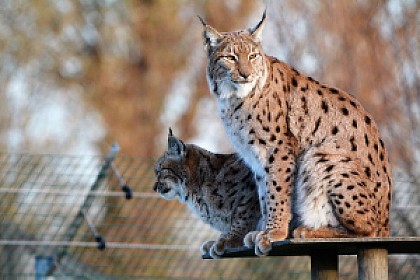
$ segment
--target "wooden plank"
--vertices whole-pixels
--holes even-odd
[[[339,280],[338,267],[338,257],[335,253],[325,252],[316,252],[311,255],[311,280]]]
[[[388,253],[386,249],[360,249],[357,255],[358,267],[358,280],[376,280],[378,279],[383,280],[388,280]]]
[[[322,251],[328,251],[336,253],[338,255],[356,255],[360,249],[377,248],[386,249],[389,254],[420,254],[420,237],[390,237],[388,238],[339,238],[317,239],[289,239],[273,243],[273,247],[269,255],[270,256],[310,256],[313,252]],[[254,250],[244,247],[239,248],[229,249],[221,258],[232,258],[255,257]],[[211,257],[204,254],[203,259],[208,259]]]

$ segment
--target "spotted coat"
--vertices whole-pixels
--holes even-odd
[[[214,258],[220,257],[227,248],[242,246],[244,237],[248,232],[258,229],[261,216],[257,191],[253,173],[236,154],[214,154],[193,144],[184,144],[181,140],[170,134],[168,138],[168,148],[165,152],[156,162],[155,166],[156,182],[153,189],[166,199],[172,199],[177,198],[184,203],[203,221],[221,233],[220,237],[216,240],[205,241],[201,248],[204,254],[208,253]]]
[[[251,232],[245,239],[246,244],[254,246],[257,255],[265,255],[271,248],[271,242],[284,239],[293,231],[293,237],[320,237],[389,236],[389,212],[392,188],[392,177],[386,149],[373,118],[353,96],[341,90],[316,81],[276,58],[268,56],[261,49],[261,35],[266,15],[256,27],[236,32],[221,33],[203,21],[205,44],[208,56],[207,75],[210,90],[217,98],[221,117],[231,142],[236,151],[259,178],[258,189],[265,230]],[[297,223],[289,227],[292,216]]]

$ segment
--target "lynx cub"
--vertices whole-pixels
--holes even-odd
[[[238,247],[242,245],[244,236],[252,230],[256,230],[261,216],[257,188],[253,179],[254,175],[236,154],[214,154],[195,145],[185,144],[174,136],[170,130],[168,137],[168,150],[156,161],[155,170],[157,181],[153,189],[167,200],[177,197],[183,203],[187,204],[191,210],[203,220],[222,233],[216,241],[206,241],[201,247],[203,255],[209,253],[214,259],[221,256],[226,248]]]
[[[371,237],[389,235],[389,213],[392,185],[391,172],[388,161],[388,155],[373,118],[354,97],[341,90],[325,85],[301,73],[278,59],[265,55],[261,46],[261,36],[266,14],[254,28],[236,32],[220,33],[203,21],[205,45],[208,57],[207,76],[210,90],[217,97],[220,114],[232,145],[256,175],[263,178],[261,185],[257,183],[265,227],[264,231],[248,233],[244,242],[249,246],[255,245],[255,254],[260,255],[267,254],[271,248],[271,242],[285,239],[288,235],[290,217],[298,218],[299,226],[293,230],[294,237],[303,238],[364,236]]]

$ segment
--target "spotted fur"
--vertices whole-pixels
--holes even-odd
[[[170,133],[168,137],[168,149],[157,161],[155,165],[155,172],[157,180],[153,189],[166,199],[178,198],[181,202],[187,204],[192,211],[206,223],[222,233],[216,241],[206,241],[201,247],[203,255],[209,253],[214,259],[221,256],[226,248],[242,246],[244,237],[249,231],[256,230],[261,216],[258,196],[253,174],[236,154],[214,154],[195,145],[185,144]]]
[[[217,97],[220,114],[232,145],[256,175],[262,179],[258,186],[265,231],[251,232],[244,240],[250,246],[255,245],[256,255],[265,255],[271,248],[271,242],[286,239],[290,230],[294,230],[294,237],[318,237],[389,236],[389,211],[392,187],[392,179],[386,150],[373,118],[354,97],[343,91],[319,82],[277,59],[266,55],[261,48],[261,36],[266,14],[256,27],[241,31],[224,33],[219,32],[203,21],[205,45],[208,57],[207,78],[211,92]],[[288,228],[292,216],[298,221],[297,228]]]

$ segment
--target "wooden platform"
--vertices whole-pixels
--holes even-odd
[[[359,280],[384,280],[388,279],[388,254],[420,254],[420,237],[391,237],[387,238],[348,238],[326,239],[291,239],[272,243],[274,244],[269,256],[311,256],[311,274],[313,280],[318,279],[338,279],[338,255],[358,255]],[[244,247],[239,248],[229,249],[221,258],[234,258],[255,257],[254,250]],[[210,256],[204,254],[203,259],[210,259]]]

